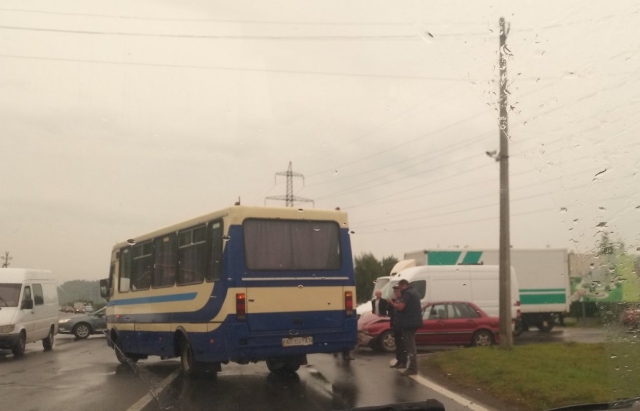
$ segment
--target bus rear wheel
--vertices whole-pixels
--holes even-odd
[[[117,360],[124,365],[137,363],[138,359],[137,357],[133,357],[123,352],[120,347],[116,344],[114,347],[114,349],[116,356]]]
[[[186,339],[182,339],[181,343],[180,348],[181,367],[185,375],[193,375],[195,367],[195,362],[193,358],[193,354],[190,346]]]
[[[297,371],[300,367],[300,362],[296,360],[292,359],[270,358],[265,361],[270,372],[282,374],[283,373],[293,373]]]

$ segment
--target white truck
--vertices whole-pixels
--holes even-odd
[[[518,280],[523,330],[528,330],[532,325],[545,332],[551,331],[557,321],[562,323],[563,315],[569,311],[571,290],[570,284],[567,249],[511,249],[510,260]],[[405,253],[404,259],[415,261],[416,266],[469,265],[499,265],[499,251],[495,249],[454,249],[452,250],[423,250]]]

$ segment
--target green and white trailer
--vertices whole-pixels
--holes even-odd
[[[563,315],[569,311],[571,292],[567,249],[511,249],[511,265],[514,269],[518,280],[523,328],[536,327],[542,331],[549,332],[557,322],[562,322]],[[432,250],[423,250],[405,253],[404,260],[414,260],[417,266],[428,265],[499,265],[499,251],[495,249],[470,249]]]

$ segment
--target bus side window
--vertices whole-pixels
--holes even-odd
[[[177,254],[177,247],[176,234],[172,233],[155,239],[155,257],[154,264],[153,287],[157,288],[174,286],[176,278]]]
[[[152,281],[152,276],[153,246],[151,241],[142,243],[136,244],[132,249],[132,257],[133,257],[131,273],[131,288],[133,291],[140,290],[148,290]]]
[[[222,275],[223,240],[222,238],[223,234],[223,225],[222,220],[218,220],[209,224],[210,238],[209,237],[210,252],[208,268],[206,280],[209,282],[212,281],[216,281],[220,279]]]
[[[121,293],[129,291],[130,284],[131,270],[131,250],[128,248],[122,250],[121,254],[119,276],[119,286],[118,288]]]
[[[116,264],[117,263],[113,262],[110,265],[109,277],[108,281],[109,293],[108,292],[109,297],[112,297],[114,292],[114,280]]]
[[[202,283],[206,273],[206,226],[201,226],[179,232],[178,241],[178,267],[177,284],[181,285]]]

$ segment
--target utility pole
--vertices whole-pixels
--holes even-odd
[[[2,266],[2,268],[9,268],[7,267],[11,264],[8,262],[14,258],[9,256],[9,252],[5,252],[5,256],[0,257],[4,262]]]
[[[500,284],[499,293],[500,305],[499,309],[500,325],[500,348],[511,349],[513,345],[511,306],[510,255],[510,224],[509,201],[509,159],[508,142],[509,136],[508,132],[507,95],[507,54],[506,40],[509,28],[505,24],[504,18],[500,18],[499,22],[500,28],[500,43],[499,58],[500,82],[499,109],[500,113],[499,122],[500,150],[499,156],[500,166],[500,234],[499,257],[499,280]]]
[[[270,196],[265,198],[265,205],[267,199],[274,200],[285,201],[286,207],[294,207],[294,201],[303,202],[310,202],[315,204],[313,200],[301,197],[294,196],[293,191],[293,177],[299,177],[303,179],[303,185],[304,183],[304,175],[299,173],[293,172],[292,168],[292,164],[290,161],[287,171],[281,172],[277,172],[275,178],[277,182],[277,175],[286,176],[286,181],[287,187],[285,196]]]

